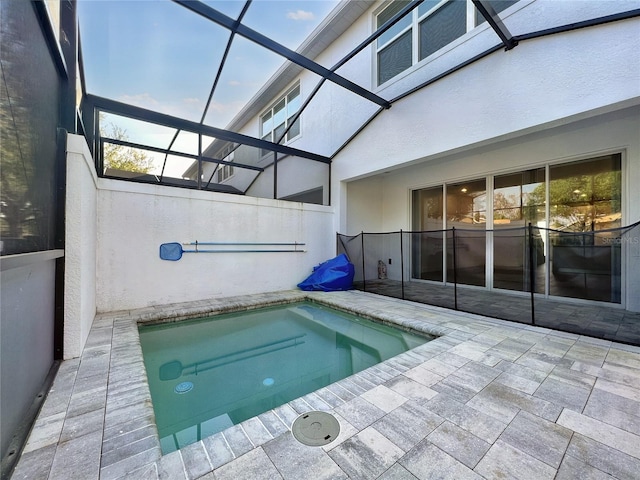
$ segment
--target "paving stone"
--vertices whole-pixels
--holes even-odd
[[[573,345],[565,355],[566,360],[579,361],[585,363],[589,363],[601,368],[610,349],[606,348],[600,347],[594,345],[587,344],[583,342],[578,342]]]
[[[626,367],[618,367],[614,365],[608,365],[605,363],[606,368],[602,368],[580,362],[575,362],[571,369],[590,375],[624,385],[630,386],[637,389],[640,389],[640,376],[635,375],[629,371]]]
[[[427,437],[428,440],[445,452],[464,464],[472,470],[489,449],[491,444],[479,438],[467,431],[448,421],[445,421]]]
[[[472,480],[482,480],[480,476],[460,462],[437,447],[430,442],[425,440],[418,445],[399,460],[400,465],[420,480],[441,479]]]
[[[383,385],[380,385],[364,393],[361,397],[382,410],[386,412],[390,412],[407,401],[407,398]]]
[[[52,480],[85,480],[88,478],[98,478],[100,471],[101,432],[96,431],[84,436],[76,438],[67,442],[59,444],[53,460],[50,473],[48,478]]]
[[[535,382],[540,383],[547,377],[549,373],[544,371],[539,370],[523,365],[515,363],[507,362],[506,361],[498,364],[495,368],[501,370],[506,373],[524,378]]]
[[[326,389],[330,391],[339,401],[339,404],[345,403],[347,401],[351,400],[357,396],[357,394],[353,393],[349,390],[341,383],[335,383],[327,386]]]
[[[637,370],[640,374],[640,354],[631,352],[623,351],[615,348],[611,348],[606,357],[606,363],[619,365],[628,367]]]
[[[468,402],[467,405],[484,412],[503,422],[509,423],[521,409],[542,417],[548,420],[555,421],[558,417],[561,411],[561,407],[544,400],[493,382]]]
[[[311,408],[308,410],[299,413],[306,413],[309,411],[327,411],[332,409],[332,406],[327,403],[314,392],[302,397],[302,400],[308,404]]]
[[[202,442],[196,442],[181,448],[180,451],[187,476],[190,479],[196,479],[209,472],[213,469],[205,448]]]
[[[457,401],[449,396],[441,394],[430,401],[425,406],[429,411],[433,412],[457,425],[489,443],[493,443],[499,436],[507,426],[507,423],[498,420],[478,410]]]
[[[269,432],[263,423],[257,417],[253,417],[242,423],[242,427],[246,434],[249,438],[251,442],[254,446],[258,446],[263,444],[272,439],[273,437]]]
[[[604,444],[636,458],[640,460],[640,436],[625,431],[585,415],[580,414],[568,409],[564,409],[557,421],[558,424]]]
[[[556,470],[548,465],[500,440],[497,440],[478,464],[474,471],[487,478],[503,478],[529,480],[534,479],[538,480],[553,479],[555,475]]]
[[[567,450],[567,454],[572,456],[587,464],[619,479],[634,480],[638,478],[638,473],[640,470],[640,461],[632,456],[627,455],[620,451],[607,446],[599,442],[579,434],[574,434]]]
[[[217,468],[233,460],[235,456],[224,436],[222,433],[217,433],[202,440],[202,443],[207,452],[208,458],[210,463],[213,468]]]
[[[285,404],[275,408],[273,411],[289,430],[295,420],[300,414],[292,408],[289,404]]]
[[[566,455],[563,460],[557,473],[555,480],[573,480],[577,479],[584,480],[611,480],[615,478],[593,467],[570,455]]]
[[[350,438],[354,435],[358,433],[358,430],[341,416],[338,413],[334,412],[332,414],[338,421],[340,426],[340,430],[338,436],[332,441],[328,444],[322,446],[322,449],[328,452],[330,450],[341,444],[341,443]]]
[[[640,402],[640,390],[632,387],[603,379],[598,379],[594,388],[604,390],[622,397],[624,397],[636,402]]]
[[[397,461],[405,452],[393,443],[374,428],[369,427],[344,442],[329,452],[330,456],[346,474],[349,478],[366,480],[378,477]]]
[[[504,372],[495,379],[496,382],[509,387],[523,392],[529,394],[533,394],[537,389],[540,385],[540,383],[523,377]]]
[[[55,414],[45,417],[38,417],[35,422],[24,449],[23,448],[23,453],[27,453],[32,451],[39,450],[50,445],[56,445],[59,441],[65,421],[65,412]]]
[[[285,424],[275,413],[273,410],[262,413],[258,417],[264,426],[273,438],[285,432],[290,429]]]
[[[256,448],[233,461],[221,467],[215,471],[214,478],[217,480],[273,480],[283,478],[265,453],[261,448]]]
[[[581,413],[585,405],[591,392],[591,388],[586,388],[578,387],[568,383],[549,377],[539,387],[534,394],[535,397],[544,399],[556,405],[562,406],[574,410]]]
[[[157,463],[152,463],[143,466],[127,474],[123,479],[134,478],[137,480],[158,480]]]
[[[94,410],[81,415],[66,418],[64,424],[60,437],[60,442],[65,442],[88,434],[97,431],[102,432],[103,428],[104,412],[103,410]]]
[[[381,475],[377,480],[417,480],[417,478],[404,468],[400,464],[396,463]]]
[[[448,377],[447,380],[455,379],[459,379],[459,383],[465,387],[477,392],[481,390],[497,377],[501,372],[492,368],[477,362],[471,361],[462,366]]]
[[[409,401],[400,407],[394,410],[373,424],[374,428],[406,452],[408,451],[421,441],[443,422],[443,418],[434,413],[426,410],[419,401]]]
[[[549,374],[549,378],[567,383],[575,387],[586,388],[590,390],[594,385],[596,380],[595,376],[586,374],[575,370],[573,370],[558,366]]]
[[[287,432],[261,447],[285,480],[296,480],[307,478],[316,480],[331,479],[347,479],[346,475],[323,449],[304,445],[296,440],[291,433]]]
[[[121,435],[113,437],[107,440],[103,440],[102,449],[103,454],[115,449],[120,448],[148,437],[155,437],[157,434],[157,430],[155,426],[151,425],[146,426],[130,432],[127,432]]]
[[[573,432],[556,424],[521,410],[500,436],[500,440],[546,463],[556,469],[560,464]]]
[[[47,479],[52,465],[57,446],[56,444],[51,444],[38,449],[22,454],[18,463],[13,473],[10,478],[14,480],[32,480]]]
[[[571,368],[571,361],[562,361],[562,359],[556,359],[555,357],[551,357],[536,353],[527,352],[517,359],[514,363],[518,365],[522,365],[530,368],[544,372],[548,375],[557,365],[562,365]]]
[[[100,469],[100,480],[112,480],[124,477],[130,477],[130,473],[138,469],[142,466],[157,462],[161,457],[161,452],[159,447],[147,450],[132,457],[129,457],[113,464],[108,465]],[[93,478],[91,475],[86,475],[84,479]]]
[[[422,366],[418,366],[411,369],[403,373],[404,376],[427,387],[430,387],[436,383],[440,382],[444,377],[436,373],[421,367]],[[396,379],[390,380],[392,381]]]
[[[101,460],[101,467],[103,468],[107,466],[121,461],[138,454],[158,447],[158,441],[155,435],[153,435],[141,439],[134,442],[128,443],[117,448],[102,453]]]
[[[445,394],[463,403],[467,402],[475,396],[478,392],[473,388],[469,387],[464,379],[457,377],[453,375],[449,375],[439,382],[431,386],[430,388],[440,393]]]
[[[416,400],[429,400],[439,393],[425,386],[421,383],[413,380],[403,375],[398,376],[383,385],[400,394],[407,399]]]
[[[371,404],[361,397],[357,397],[335,409],[335,411],[343,417],[358,430],[362,430],[373,423],[380,418],[384,416],[386,412]]]
[[[240,425],[235,425],[222,431],[224,437],[235,457],[239,457],[254,448],[254,446],[249,439]]]
[[[640,435],[640,403],[614,394],[604,390],[594,389],[582,413],[586,415],[637,435]]]
[[[175,451],[161,457],[156,463],[156,467],[158,475],[158,480],[184,480],[187,478],[180,451]]]

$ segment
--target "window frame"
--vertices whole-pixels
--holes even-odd
[[[372,75],[375,88],[379,88],[387,85],[401,75],[413,70],[418,66],[427,63],[432,57],[451,45],[468,33],[483,25],[488,28],[487,22],[477,22],[477,10],[471,0],[441,0],[431,8],[424,12],[420,12],[422,5],[410,12],[411,20],[410,24],[380,45],[378,39],[373,45],[373,70]],[[421,24],[452,1],[464,1],[466,5],[465,32],[452,41],[421,59],[420,54],[420,32]],[[409,31],[411,32],[411,65],[380,83],[380,53],[399,40],[399,39]],[[373,12],[373,31],[379,29],[378,19],[383,12],[389,8],[394,2],[402,0],[390,0]],[[524,0],[516,0],[515,4],[511,4],[498,12],[501,13]]]
[[[291,115],[288,109],[291,102],[290,96],[297,88],[298,92],[294,99],[300,100],[302,92],[300,82],[298,81],[270,104],[269,108],[265,109],[259,116],[259,133],[261,139],[275,143],[277,139],[275,137],[276,131],[279,126],[283,125],[286,130],[289,126],[289,120],[295,116],[300,110],[300,105]],[[298,132],[294,135],[290,137],[291,130],[288,131],[284,139],[284,144],[287,144],[297,139],[302,135],[301,120],[301,116],[295,121],[298,125]],[[284,122],[278,125],[274,125],[274,120],[277,113],[284,112]],[[260,153],[260,159],[273,152],[261,148]],[[265,125],[270,120],[272,125],[269,132],[265,132]],[[283,109],[274,110],[284,101]],[[263,120],[266,116],[270,116],[267,120]]]

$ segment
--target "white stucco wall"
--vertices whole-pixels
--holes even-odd
[[[333,227],[333,209],[329,207],[132,183],[99,178],[98,207],[98,245],[96,301],[98,311],[119,310],[226,296],[266,292],[293,288],[309,274],[314,266],[335,255],[335,231]],[[213,242],[305,242],[306,253],[185,253],[179,261],[168,261],[159,259],[159,245],[171,242],[189,242],[194,240]]]
[[[384,232],[411,229],[411,190],[478,178],[485,178],[490,175],[512,172],[551,164],[596,157],[600,155],[621,152],[623,156],[623,226],[640,221],[640,194],[634,186],[640,182],[640,106],[635,106],[550,128],[511,139],[497,140],[492,144],[485,144],[469,150],[436,157],[406,166],[387,173],[345,183],[346,187],[342,189],[346,206],[341,233],[355,235],[361,231]],[[640,311],[640,300],[637,295],[640,286],[640,243],[637,239],[626,243],[626,306],[629,310]]]
[[[96,274],[97,242],[97,178],[92,158],[84,137],[69,134],[67,138],[67,173],[65,239],[65,284],[64,307],[64,359],[79,357],[83,349],[96,313]]]

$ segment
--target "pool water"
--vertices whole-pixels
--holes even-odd
[[[426,342],[432,338],[397,329],[311,302],[303,302],[166,324],[139,326],[140,338],[162,450],[165,454],[183,447],[337,381]]]

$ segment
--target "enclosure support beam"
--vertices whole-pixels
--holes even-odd
[[[472,0],[475,6],[481,14],[500,38],[504,45],[506,50],[510,50],[517,46],[518,42],[505,26],[499,16],[495,11],[488,0]]]
[[[173,0],[173,1],[198,14],[259,45],[318,75],[331,81],[364,98],[384,108],[390,108],[391,103],[379,96],[322,66],[299,53],[294,51],[246,26],[238,23],[233,19],[197,0]]]

